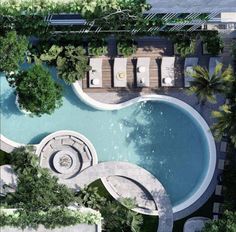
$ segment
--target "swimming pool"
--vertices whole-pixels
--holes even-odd
[[[63,106],[51,115],[45,115],[39,118],[35,117],[32,118],[19,112],[15,104],[15,97],[5,78],[1,78],[1,133],[8,138],[20,143],[39,143],[46,135],[59,130],[73,130],[83,134],[92,142],[97,152],[99,161],[108,161],[113,160],[128,161],[136,164],[144,168],[149,171],[161,181],[170,197],[173,206],[177,206],[184,202],[196,192],[206,176],[209,165],[209,147],[205,132],[198,122],[192,115],[182,108],[169,102],[161,101],[149,101],[136,103],[123,109],[112,111],[99,111],[81,102],[69,86],[64,85],[64,91]]]

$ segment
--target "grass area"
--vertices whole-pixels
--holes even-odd
[[[9,164],[10,163],[9,154],[1,150],[0,151],[0,166],[5,164]]]
[[[188,218],[200,216],[211,218],[212,217],[212,213],[213,203],[215,201],[215,197],[213,194],[206,203],[199,209],[192,214],[180,220],[176,221],[175,221],[174,225],[173,232],[183,232],[183,227],[185,222]]]
[[[182,232],[184,224],[187,219],[192,217],[201,216],[211,218],[212,216],[212,212],[213,202],[215,201],[215,197],[213,194],[206,203],[198,210],[189,216],[177,221],[175,221],[174,225],[173,232]],[[142,232],[155,232],[157,229],[158,224],[157,223],[157,217],[153,216],[151,216],[143,215],[144,220],[143,225],[141,229]],[[94,186],[98,187],[98,193],[110,200],[112,200],[113,199],[109,193],[107,191],[100,180],[98,180],[91,184],[91,186],[96,187]]]
[[[157,221],[157,217],[155,216],[151,216],[143,215],[143,220],[144,218],[143,224],[141,230],[143,232],[156,232],[158,224]],[[98,180],[96,181],[89,186],[96,187],[98,187],[98,193],[103,196],[107,198],[109,200],[114,200],[113,198],[106,189],[103,185],[101,181],[102,180]]]

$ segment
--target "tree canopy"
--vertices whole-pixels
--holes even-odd
[[[31,115],[41,116],[43,114],[52,114],[55,109],[59,108],[62,104],[62,87],[57,83],[53,80],[48,70],[41,65],[34,65],[25,71],[19,71],[18,73],[8,76],[8,80],[11,86],[15,87],[18,98],[19,107],[31,113]]]
[[[14,31],[10,31],[4,36],[0,36],[0,72],[4,72],[8,73],[13,72],[19,69],[20,64],[24,61],[26,50],[27,52],[28,45],[28,41],[26,37],[24,36],[16,35],[18,34]]]

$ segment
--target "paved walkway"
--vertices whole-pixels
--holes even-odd
[[[115,161],[113,162],[104,162],[93,166],[84,170],[80,174],[73,178],[69,180],[65,180],[60,179],[60,182],[67,185],[68,187],[79,190],[79,189],[83,188],[98,179],[110,176],[121,176],[129,178],[137,182],[145,188],[152,196],[158,210],[159,221],[158,228],[157,232],[171,232],[173,227],[173,215],[171,203],[169,198],[162,184],[152,175],[144,169],[133,164],[125,162],[119,162]]]

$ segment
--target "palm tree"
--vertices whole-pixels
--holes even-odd
[[[187,91],[187,93],[192,94],[196,94],[200,104],[203,105],[207,102],[214,103],[216,103],[216,94],[225,92],[228,87],[228,83],[230,83],[233,78],[233,71],[231,67],[229,66],[223,73],[222,70],[223,64],[218,64],[215,68],[214,73],[210,74],[208,70],[204,67],[198,66],[193,67],[193,71],[188,74],[194,79],[190,83],[190,87]]]
[[[236,98],[235,101],[232,105],[224,105],[220,106],[219,111],[213,111],[212,114],[213,117],[216,118],[217,122],[214,124],[213,124],[212,128],[214,135],[218,140],[221,139],[224,134],[228,134],[231,140],[231,141],[234,145],[236,148]]]

